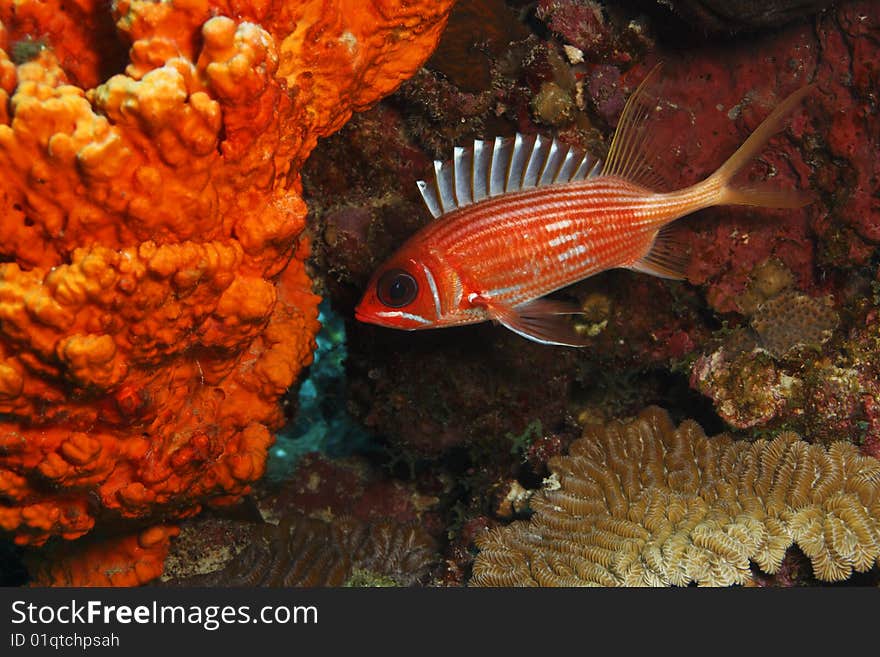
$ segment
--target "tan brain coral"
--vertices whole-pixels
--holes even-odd
[[[735,441],[724,435],[708,439],[697,424],[688,420],[676,428],[663,410],[651,408],[632,421],[591,427],[571,446],[570,455],[550,459],[553,476],[532,500],[533,517],[487,533],[478,542],[479,552],[474,565],[471,585],[556,585],[655,586],[698,584],[716,586],[746,583],[750,577],[750,560],[767,573],[777,572],[787,548],[795,542],[811,560],[817,579],[835,582],[871,568],[880,556],[880,461],[861,455],[855,446],[840,441],[827,448],[806,443],[790,432],[771,440]]]
[[[201,537],[207,527],[210,534],[210,521],[197,520],[182,530],[182,538],[169,555],[172,565],[167,582],[171,586],[276,586],[293,587],[340,586],[366,574],[368,580],[381,580],[397,586],[411,586],[427,579],[430,567],[439,560],[436,542],[422,527],[409,523],[399,523],[389,519],[368,522],[351,517],[340,518],[329,522],[294,513],[287,516],[280,524],[253,525],[244,529],[238,527],[235,531],[243,536],[236,551],[228,550],[229,542],[202,544]],[[179,552],[187,553],[188,544],[194,544],[201,554],[223,552],[217,561],[208,563],[202,572],[175,571],[175,562],[180,563]],[[190,568],[197,559],[187,558],[182,562]]]
[[[81,2],[22,0],[0,5],[0,455],[0,527],[22,544],[40,544],[52,535],[76,539],[105,517],[186,516],[204,505],[235,501],[262,472],[273,432],[283,421],[278,399],[311,360],[318,306],[302,261],[308,254],[299,168],[319,138],[339,128],[351,114],[389,93],[431,53],[452,1],[274,0],[250,3],[224,0]]]

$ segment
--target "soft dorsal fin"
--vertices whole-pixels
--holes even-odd
[[[650,120],[658,108],[659,100],[655,85],[657,73],[661,67],[660,62],[652,68],[629,98],[620,116],[601,174],[605,176],[617,176],[656,191],[664,190],[669,186],[659,171],[658,164],[663,162],[662,145],[656,139],[658,131],[650,129]]]
[[[417,181],[425,203],[432,215],[437,217],[462,207],[505,193],[543,186],[580,180],[597,174],[602,162],[584,151],[538,135],[526,136],[517,133],[513,138],[496,138],[494,142],[475,140],[472,148],[455,147],[452,160],[446,162],[434,161],[434,181]]]

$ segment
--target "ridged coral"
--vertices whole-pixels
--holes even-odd
[[[369,523],[351,517],[337,519],[331,523],[296,514],[276,525],[268,524],[256,526],[249,541],[220,568],[210,572],[170,579],[166,584],[173,586],[277,586],[291,587],[341,586],[358,573],[368,573],[403,586],[412,585],[424,579],[430,566],[438,560],[435,541],[417,525],[395,523],[387,519]]]
[[[222,504],[237,499],[262,472],[273,430],[284,421],[278,400],[311,359],[318,307],[303,262],[308,254],[299,169],[318,139],[339,128],[350,115],[392,90],[430,55],[452,1],[336,0],[245,2],[222,0],[19,1],[0,5],[0,393],[0,527],[22,544],[39,545],[51,536],[80,537],[104,517],[181,517],[196,512],[203,503]]]
[[[837,441],[829,449],[804,442],[793,433],[783,433],[772,440],[736,441],[725,435],[707,438],[697,423],[687,420],[676,428],[666,412],[653,406],[631,421],[587,427],[583,437],[572,444],[569,455],[550,459],[552,476],[532,499],[533,518],[487,532],[476,542],[480,550],[473,567],[472,585],[562,585],[649,586],[698,584],[716,586],[746,583],[750,577],[750,559],[768,574],[778,571],[787,548],[795,542],[811,560],[816,578],[835,582],[871,568],[880,557],[880,461],[861,455],[854,445]]]

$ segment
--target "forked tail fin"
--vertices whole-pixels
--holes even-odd
[[[813,89],[815,85],[807,85],[792,93],[773,110],[728,160],[708,178],[694,185],[665,195],[669,198],[676,199],[680,204],[676,218],[702,208],[718,205],[745,205],[772,208],[800,208],[810,203],[814,198],[809,192],[774,188],[761,185],[738,185],[733,182],[734,177],[761,152],[771,137],[781,129],[786,118]],[[684,279],[689,258],[680,240],[676,238],[675,227],[668,218],[663,221],[665,225],[656,233],[651,246],[643,257],[631,265],[631,269],[667,278]]]
[[[775,208],[800,208],[810,203],[814,198],[809,192],[768,188],[764,186],[743,185],[739,186],[732,183],[733,177],[748,164],[762,151],[769,139],[781,129],[787,117],[816,86],[811,84],[800,88],[783,100],[763,121],[737,150],[716,172],[699,184],[718,189],[718,196],[713,205],[745,205]]]

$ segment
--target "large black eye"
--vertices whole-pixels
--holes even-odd
[[[377,285],[377,295],[380,302],[389,307],[398,308],[408,305],[417,297],[418,287],[416,280],[408,273],[399,269],[392,269],[383,274],[379,279]]]

